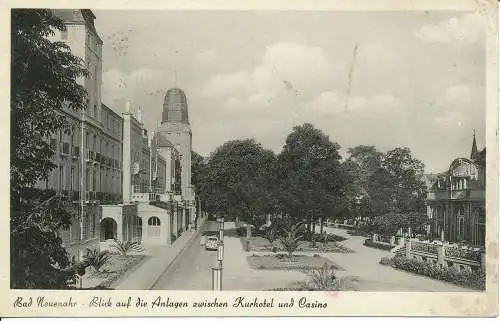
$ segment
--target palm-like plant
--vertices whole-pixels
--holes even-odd
[[[95,271],[99,273],[104,271],[101,270],[104,265],[111,259],[112,255],[109,251],[102,251],[102,252],[98,249],[94,249],[92,250],[88,249],[87,248],[85,256],[84,254],[84,260],[88,266],[91,266]]]
[[[315,289],[322,290],[328,290],[333,289],[337,279],[334,269],[329,267],[326,262],[320,270],[316,270],[312,272],[311,283]]]
[[[292,257],[293,253],[297,250],[299,246],[299,242],[302,237],[302,235],[298,235],[299,231],[303,224],[304,223],[300,222],[287,229],[288,230],[283,230],[283,235],[280,235],[279,239],[285,251],[288,253],[289,257]]]
[[[143,247],[139,242],[135,241],[126,241],[124,242],[118,239],[114,239],[114,243],[110,246],[117,251],[120,255],[125,256],[129,255],[131,251],[132,252],[140,253],[144,252],[144,248]]]
[[[311,279],[303,284],[302,287],[310,290],[323,291],[340,291],[359,290],[355,283],[359,280],[356,278],[348,277],[340,278],[336,278],[335,271],[332,266],[331,268],[326,262],[320,270],[313,271]]]

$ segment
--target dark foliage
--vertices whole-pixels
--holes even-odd
[[[70,268],[71,264],[57,232],[61,229],[69,227],[71,216],[64,209],[68,207],[60,197],[34,193],[33,187],[36,182],[46,178],[54,167],[51,158],[54,153],[48,142],[50,137],[65,128],[65,118],[61,112],[65,108],[79,110],[85,108],[87,94],[82,86],[75,79],[85,76],[84,62],[71,54],[68,46],[63,43],[49,40],[55,29],[65,30],[64,23],[52,14],[52,10],[32,9],[12,9],[11,14],[11,109],[10,192],[11,222],[11,288],[64,288],[74,277]]]

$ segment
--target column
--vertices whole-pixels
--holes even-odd
[[[445,265],[444,254],[444,244],[443,246],[442,244],[437,246],[437,262],[438,266],[443,266]]]

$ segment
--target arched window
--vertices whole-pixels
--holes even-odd
[[[148,219],[148,225],[151,226],[160,226],[160,219],[158,217],[154,216]]]

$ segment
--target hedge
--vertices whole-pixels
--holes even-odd
[[[392,245],[380,243],[374,242],[370,239],[365,239],[364,244],[365,246],[379,249],[387,251],[389,251],[395,247],[395,245]]]
[[[407,258],[404,256],[395,255],[392,259],[387,257],[381,259],[379,263],[383,265],[390,265],[395,268],[447,282],[464,287],[479,290],[485,290],[486,277],[484,272],[470,272],[466,270],[460,271],[453,267],[440,266],[435,264],[430,263]]]

